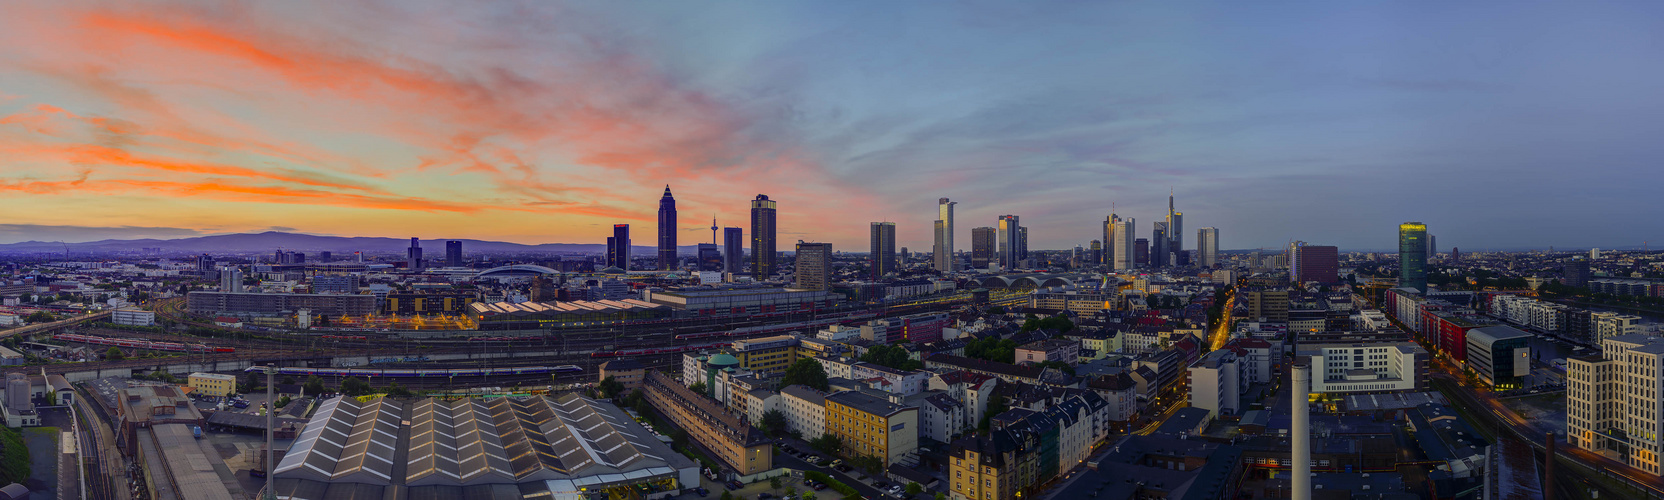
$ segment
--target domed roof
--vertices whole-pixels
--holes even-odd
[[[716,366],[726,366],[737,365],[740,363],[738,359],[727,353],[720,353],[710,357],[707,362],[709,365]]]
[[[624,274],[628,273],[623,269],[615,266],[605,268],[599,271],[599,273],[604,274]]]

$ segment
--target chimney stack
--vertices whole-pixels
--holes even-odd
[[[1292,366],[1292,385],[1290,395],[1292,402],[1292,425],[1291,436],[1293,469],[1292,478],[1292,500],[1311,500],[1311,462],[1309,418],[1309,396],[1311,371],[1309,361],[1299,360]]]

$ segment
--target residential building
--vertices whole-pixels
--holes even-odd
[[[1604,339],[1620,336],[1640,333],[1640,317],[1633,315],[1624,315],[1613,312],[1590,312],[1590,319],[1591,339],[1596,346],[1604,346]]]
[[[1496,390],[1515,389],[1523,386],[1523,377],[1530,372],[1531,360],[1529,342],[1532,335],[1511,327],[1499,325],[1472,329],[1467,333],[1467,368],[1474,372],[1479,379]]]
[[[816,389],[801,385],[790,385],[781,389],[782,412],[787,416],[788,430],[796,432],[806,440],[811,440],[826,434],[825,421],[826,414],[825,405],[825,393]]]
[[[968,428],[967,411],[965,404],[946,393],[938,392],[924,394],[918,406],[920,410],[920,437],[943,443],[951,443],[954,437]]]
[[[1137,414],[1141,408],[1136,391],[1137,384],[1127,372],[1110,375],[1105,375],[1088,381],[1087,388],[1097,393],[1108,405],[1106,418],[1111,421],[1124,423],[1132,420]]]
[[[970,424],[979,423],[983,417],[990,400],[999,381],[996,377],[968,371],[949,371],[930,375],[928,389],[932,391],[942,391],[965,405],[965,421]]]
[[[827,433],[838,436],[843,444],[845,456],[875,456],[881,459],[886,467],[892,464],[914,461],[918,445],[918,433],[919,409],[915,407],[905,407],[876,396],[856,391],[842,391],[825,396]]]
[[[1661,438],[1664,434],[1664,401],[1659,395],[1664,392],[1664,373],[1659,372],[1664,364],[1664,338],[1639,334],[1606,337],[1602,342],[1600,354],[1567,359],[1566,389],[1567,440],[1572,445],[1617,459],[1653,475],[1664,474],[1660,466]]]
[[[948,483],[950,498],[990,500],[1030,497],[1037,493],[1034,489],[1052,480],[1089,457],[1093,446],[1108,436],[1108,405],[1093,391],[1080,391],[1041,411],[1015,409],[999,416],[989,432],[966,435],[952,443],[949,453]]]
[[[900,370],[866,362],[856,362],[850,364],[848,378],[866,383],[871,387],[877,390],[902,396],[909,396],[923,392],[927,386],[931,373],[922,371]]]
[[[714,400],[693,391],[660,372],[649,371],[644,383],[644,391],[649,403],[670,420],[672,426],[686,431],[691,439],[699,443],[716,455],[717,459],[744,477],[772,470],[773,443],[750,423],[734,417]]]
[[[1248,317],[1271,322],[1289,322],[1289,292],[1286,288],[1263,287],[1245,287],[1237,291],[1237,298],[1244,304],[1248,311]]]
[[[1301,344],[1296,355],[1309,358],[1312,370],[1311,393],[1336,393],[1414,391],[1430,391],[1428,352],[1415,342],[1381,342],[1374,343]]]
[[[776,202],[760,193],[751,203],[751,230],[752,274],[759,279],[767,279],[776,273]]]
[[[832,243],[807,243],[800,240],[796,246],[794,277],[796,288],[810,290],[829,290],[831,285],[832,251]]]
[[[1058,361],[1074,365],[1078,364],[1080,355],[1081,342],[1077,341],[1064,339],[1048,339],[1028,343],[1017,347],[1015,351],[1015,361],[1020,364],[1035,363],[1042,363],[1048,361]]]
[[[602,363],[599,368],[598,381],[603,381],[610,378],[623,385],[623,395],[640,388],[645,377],[646,367],[639,362],[632,358],[619,358]]]

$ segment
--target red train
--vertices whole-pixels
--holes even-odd
[[[62,341],[140,349],[175,352],[204,353],[230,353],[235,352],[234,348],[228,347],[212,347],[202,344],[190,344],[152,341],[143,339],[133,339],[102,337],[74,334],[56,334],[52,339]]]

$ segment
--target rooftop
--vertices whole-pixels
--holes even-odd
[[[850,407],[865,413],[887,417],[909,410],[917,410],[912,407],[906,407],[892,403],[888,400],[857,391],[843,391],[828,395],[824,398],[828,402]]]

